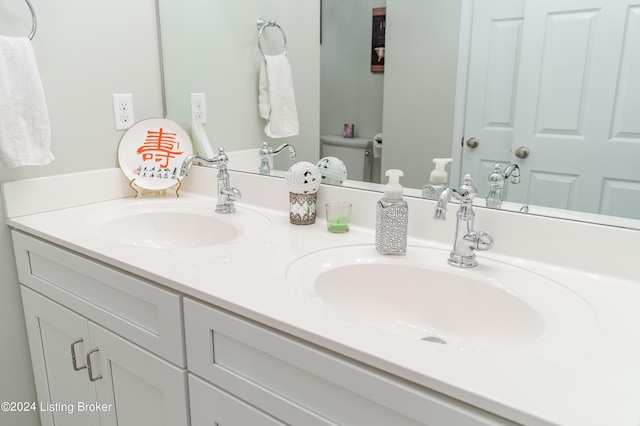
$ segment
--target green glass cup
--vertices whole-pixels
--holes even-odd
[[[328,231],[334,233],[343,233],[348,232],[351,218],[352,204],[347,202],[327,202],[325,205],[326,218]]]

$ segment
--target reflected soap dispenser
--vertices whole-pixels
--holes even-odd
[[[400,177],[403,176],[403,171],[395,169],[388,169],[385,175],[389,177],[389,181],[384,190],[383,197],[377,202],[376,211],[376,225],[375,242],[377,251],[381,254],[386,255],[405,255],[407,246],[408,224],[408,207],[407,203],[403,198],[403,189],[399,182]]]
[[[435,168],[431,173],[429,183],[422,188],[422,197],[427,199],[438,200],[442,192],[448,185],[448,175],[445,169],[446,164],[451,162],[453,158],[434,158]]]

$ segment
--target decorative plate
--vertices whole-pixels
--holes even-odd
[[[138,187],[151,190],[162,190],[177,184],[180,179],[180,168],[185,158],[193,153],[192,144],[188,134],[176,123],[167,119],[154,118],[139,121],[134,124],[123,134],[118,147],[118,159],[121,170]]]

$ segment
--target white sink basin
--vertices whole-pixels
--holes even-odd
[[[448,251],[410,246],[406,257],[391,257],[378,255],[372,245],[342,247],[315,252],[299,259],[290,266],[287,275],[289,285],[299,293],[328,307],[342,319],[411,338],[461,347],[485,348],[519,346],[535,340],[548,333],[561,332],[569,322],[583,323],[595,320],[591,309],[582,299],[559,284],[523,269],[484,258],[476,269],[458,269],[447,264]]]
[[[87,230],[93,237],[116,243],[134,246],[165,249],[204,247],[231,242],[248,232],[268,228],[269,220],[261,214],[249,209],[238,208],[236,212],[229,214],[219,214],[214,212],[216,204],[179,199],[158,200],[154,199],[142,199],[129,202],[93,215],[87,221]]]

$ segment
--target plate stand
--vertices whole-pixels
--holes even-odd
[[[150,196],[161,197],[167,197],[167,191],[173,189],[175,193],[176,198],[180,196],[179,194],[179,190],[181,186],[181,181],[177,179],[177,183],[171,187],[159,190],[148,190],[139,186],[135,184],[136,179],[131,179],[129,184],[131,188],[135,191],[135,199],[143,196],[153,194]]]

